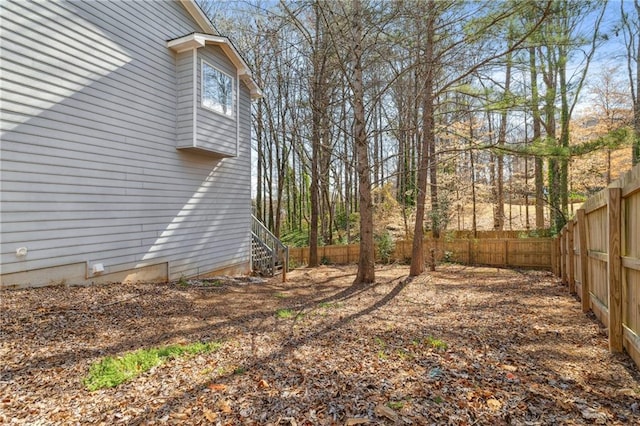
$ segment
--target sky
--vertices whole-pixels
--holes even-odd
[[[621,14],[620,8],[621,0],[610,0],[607,5],[604,17],[602,23],[601,31],[608,35],[609,39],[597,50],[594,65],[598,68],[608,68],[612,67],[620,69],[626,67],[624,40],[621,31],[618,37],[615,34],[615,27],[619,25]],[[632,0],[622,0],[626,11],[632,12],[634,6]],[[593,27],[596,17],[594,13],[587,22]]]

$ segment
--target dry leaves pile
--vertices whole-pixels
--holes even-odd
[[[407,266],[390,266],[377,269],[378,284],[352,287],[355,267],[325,267],[292,271],[286,284],[278,278],[262,283],[228,280],[208,282],[95,286],[84,288],[64,287],[0,292],[2,312],[0,327],[0,424],[257,424],[261,425],[464,424],[640,424],[640,374],[626,356],[608,354],[606,335],[596,321],[580,313],[580,306],[549,273],[448,266],[413,280],[406,280]],[[106,355],[119,355],[131,350],[201,340],[223,340],[220,351],[188,358],[172,360],[115,388],[89,392],[81,385],[91,363]],[[285,308],[293,314],[286,319],[276,314]]]

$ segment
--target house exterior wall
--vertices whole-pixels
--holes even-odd
[[[196,146],[207,149],[214,149],[226,155],[235,155],[236,151],[236,114],[231,117],[227,117],[220,114],[212,113],[202,106],[201,91],[198,91],[197,113],[198,125]],[[220,48],[216,46],[209,46],[205,49],[198,49],[198,57],[197,64],[198,70],[196,74],[198,79],[197,84],[201,88],[202,80],[202,68],[203,60],[225,73],[235,77],[236,70],[229,60],[224,57]]]
[[[197,57],[192,50],[176,54],[177,97],[177,122],[176,126],[177,132],[177,147],[184,148],[192,147],[194,143],[195,111],[194,104],[196,96],[194,92],[195,62],[194,58]]]
[[[249,271],[250,254],[250,102],[248,89],[241,83],[238,156],[224,158],[176,149],[191,130],[181,124],[194,118],[183,106],[193,102],[193,95],[178,97],[181,85],[190,84],[183,53],[176,54],[165,46],[168,40],[201,30],[178,1],[94,2],[30,2],[10,1],[2,3],[1,89],[0,230],[0,271],[3,286],[36,286],[60,283],[77,284],[106,281],[171,279],[201,275],[220,270]],[[196,132],[205,140],[210,130],[208,117],[198,117]],[[220,50],[207,45],[205,55],[223,55]],[[104,264],[104,272],[94,274],[92,265]],[[17,248],[26,247],[27,255],[17,255]],[[237,143],[233,132],[233,141],[219,141],[224,145]]]

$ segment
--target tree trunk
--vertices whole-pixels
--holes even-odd
[[[319,105],[322,77],[320,51],[321,40],[320,40],[322,32],[320,27],[321,23],[320,15],[318,9],[318,3],[314,2],[313,6],[315,14],[315,27],[316,31],[312,55],[314,70],[312,80],[311,106],[312,120],[312,142],[310,197],[310,206],[309,243],[309,259],[308,266],[313,267],[318,266],[318,256],[317,252],[318,240],[319,204],[319,164],[321,137],[321,111]]]
[[[256,200],[256,209],[255,214],[259,221],[264,221],[263,212],[263,194],[262,187],[263,177],[262,177],[264,157],[263,150],[263,129],[264,125],[263,120],[263,100],[261,98],[257,102],[256,125],[257,159],[257,177]]]
[[[497,153],[496,194],[496,218],[497,230],[504,230],[505,219],[504,204],[504,156],[502,150],[506,142],[507,122],[508,116],[506,105],[501,112],[501,117],[497,143],[499,149]],[[509,99],[509,95],[511,81],[512,53],[508,52],[506,59],[505,82],[505,88],[504,97]]]
[[[529,51],[529,58],[531,86],[532,97],[531,98],[531,109],[533,120],[533,142],[536,143],[540,141],[541,137],[541,117],[539,109],[539,98],[537,80],[537,74],[535,48],[530,46]],[[543,161],[541,157],[536,155],[534,159],[534,173],[535,195],[535,225],[538,230],[545,228],[544,213],[544,190],[543,167]]]
[[[634,117],[634,123],[635,139],[633,143],[632,154],[632,164],[635,165],[640,163],[640,24],[637,23],[640,21],[640,0],[634,0],[634,4],[636,12],[636,47],[637,51],[635,55],[635,87],[636,91],[633,97]],[[631,52],[629,52],[629,56],[631,59]],[[631,74],[630,77],[632,79]]]
[[[471,190],[472,194],[472,227],[473,237],[476,238],[477,236],[477,217],[476,194],[476,186],[475,163],[473,147],[474,134],[473,117],[469,111],[469,142],[470,150],[469,148],[470,164]]]
[[[423,273],[425,269],[424,249],[423,244],[424,233],[423,222],[424,223],[427,182],[429,171],[429,147],[435,143],[434,126],[433,90],[434,82],[434,54],[433,47],[435,26],[433,13],[429,12],[426,17],[426,42],[422,65],[426,70],[424,79],[423,94],[423,114],[422,125],[423,129],[421,154],[418,159],[419,164],[418,171],[416,215],[415,220],[410,271],[409,276],[417,276]],[[434,0],[430,0],[428,10],[432,12],[435,8]]]
[[[360,241],[360,248],[358,269],[354,284],[371,283],[375,281],[375,267],[373,231],[373,206],[371,196],[371,180],[368,153],[368,144],[365,126],[364,94],[362,60],[363,49],[362,45],[361,6],[360,0],[353,0],[353,49],[352,53],[353,67],[353,78],[354,126],[357,167],[359,182]]]
[[[570,134],[569,127],[570,122],[569,104],[567,94],[569,89],[567,84],[566,71],[568,55],[564,47],[559,46],[558,50],[559,56],[558,66],[559,78],[559,90],[561,95],[560,122],[561,133],[559,144],[568,151]],[[568,173],[569,156],[563,156],[559,161],[559,183],[558,188],[559,210],[556,219],[556,230],[560,230],[565,225],[568,215]]]

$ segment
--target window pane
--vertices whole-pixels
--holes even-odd
[[[233,78],[209,65],[204,61],[202,62],[203,70],[202,76],[203,80],[203,85],[202,102],[203,106],[225,115],[233,116]]]

